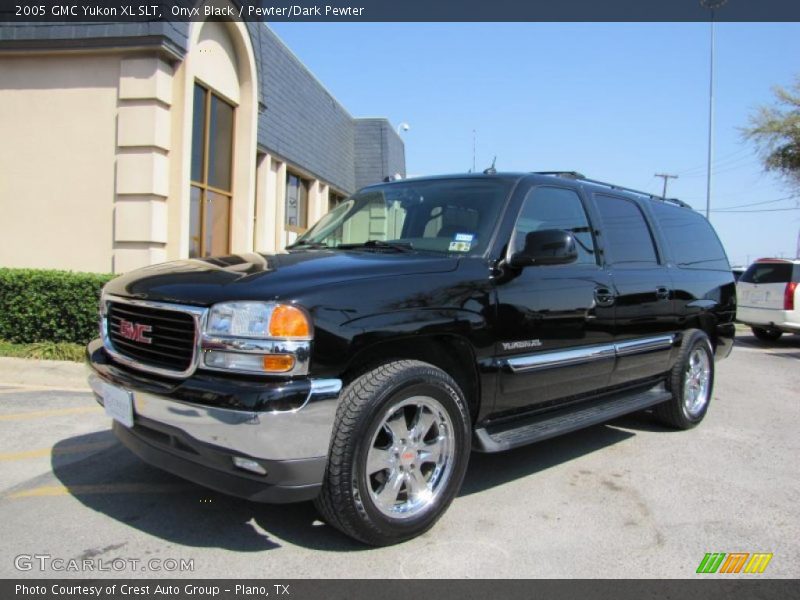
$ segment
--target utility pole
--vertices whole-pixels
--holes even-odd
[[[715,57],[714,55],[715,43],[715,10],[720,8],[726,4],[728,0],[699,0],[702,7],[710,10],[710,29],[709,84],[708,121],[708,148],[707,161],[706,204],[705,217],[710,220],[710,212],[712,188],[712,166],[714,150],[714,68]]]
[[[663,173],[657,173],[653,176],[663,178],[663,187],[662,198],[666,198],[668,179],[677,179],[679,175],[675,175]]]

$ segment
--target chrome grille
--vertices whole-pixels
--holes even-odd
[[[107,334],[114,351],[143,365],[178,372],[184,372],[190,369],[194,362],[196,342],[196,328],[194,315],[178,310],[172,310],[119,302],[111,301],[107,303]],[[141,328],[149,342],[124,336],[123,320]],[[132,326],[128,325],[128,333]]]

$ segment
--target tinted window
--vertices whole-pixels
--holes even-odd
[[[604,195],[595,195],[595,202],[601,217],[603,225],[602,234],[605,240],[604,245],[610,255],[606,258],[613,264],[637,266],[657,264],[658,260],[651,233],[643,215],[638,206],[632,201],[626,199]]]
[[[579,197],[573,190],[551,187],[539,187],[532,190],[526,198],[516,223],[512,244],[513,251],[517,252],[523,249],[527,233],[540,230],[559,229],[572,232],[575,238],[578,251],[578,263],[596,264],[594,242],[587,218]]]
[[[764,284],[773,283],[786,283],[792,280],[793,265],[790,263],[765,263],[755,263],[750,266],[740,279],[740,281],[748,283]]]
[[[652,205],[653,211],[670,248],[672,256],[676,265],[682,268],[711,269],[726,270],[730,269],[725,252],[717,236],[709,222],[700,214],[692,210],[676,206],[656,200]]]

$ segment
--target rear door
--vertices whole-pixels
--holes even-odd
[[[611,378],[611,384],[627,383],[668,371],[675,325],[672,278],[666,263],[659,254],[653,233],[641,208],[633,199],[604,192],[594,193],[594,204],[601,221],[601,238],[606,263],[610,265],[615,297],[614,340],[617,357],[615,368]]]
[[[783,309],[787,283],[792,281],[793,264],[787,261],[775,260],[760,260],[750,266],[740,279],[737,285],[738,306],[749,308],[772,309],[779,310]]]

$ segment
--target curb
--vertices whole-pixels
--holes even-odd
[[[16,385],[57,389],[88,390],[86,366],[82,363],[67,361],[44,360],[4,357],[0,357],[0,385]]]

